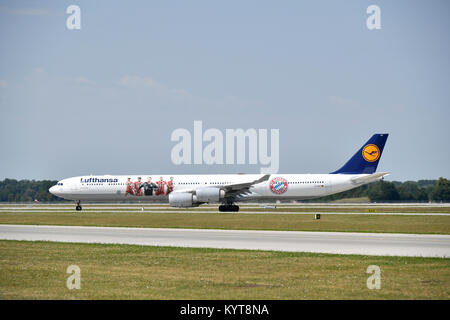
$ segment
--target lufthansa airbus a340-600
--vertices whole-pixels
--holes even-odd
[[[105,175],[99,176],[83,176],[68,178],[60,181],[49,189],[52,194],[67,199],[76,201],[76,210],[82,210],[81,202],[102,202],[125,201],[129,200],[142,202],[161,201],[168,201],[171,207],[196,207],[202,204],[211,203],[220,203],[219,211],[239,211],[239,206],[235,204],[242,201],[269,200],[301,200],[321,197],[349,190],[365,184],[379,180],[389,173],[385,172],[376,173],[377,166],[387,139],[388,134],[375,134],[354,154],[352,158],[339,169],[329,174],[226,174],[204,175],[174,175],[156,174],[120,176]]]

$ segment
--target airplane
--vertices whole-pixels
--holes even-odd
[[[122,175],[80,176],[63,179],[49,189],[50,193],[62,198],[76,201],[76,210],[82,210],[81,202],[103,202],[126,201],[152,202],[168,201],[170,206],[182,208],[197,207],[202,204],[219,203],[219,212],[239,212],[239,207],[236,203],[247,201],[305,200],[321,197],[346,191],[381,179],[390,173],[386,172],[375,173],[388,136],[388,134],[374,134],[341,168],[328,174],[245,174],[179,175],[156,174],[140,175]]]

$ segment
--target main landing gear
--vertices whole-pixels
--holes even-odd
[[[231,204],[228,204],[224,205],[220,205],[219,207],[219,211],[222,212],[237,212],[239,211],[239,207],[240,206]]]
[[[76,208],[77,211],[81,211],[82,209],[81,204],[80,206],[80,202],[78,199],[77,203]]]

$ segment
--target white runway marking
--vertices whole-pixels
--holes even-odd
[[[192,229],[140,228],[92,227],[67,226],[0,225],[0,239],[11,240],[48,241],[67,242],[123,244],[161,246],[192,247],[239,249],[326,253],[395,256],[450,257],[450,235],[385,234],[367,233],[321,232],[230,230]]]

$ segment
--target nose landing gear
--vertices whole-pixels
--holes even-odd
[[[80,201],[77,201],[76,210],[77,211],[81,211],[82,209],[81,204],[80,206]]]

